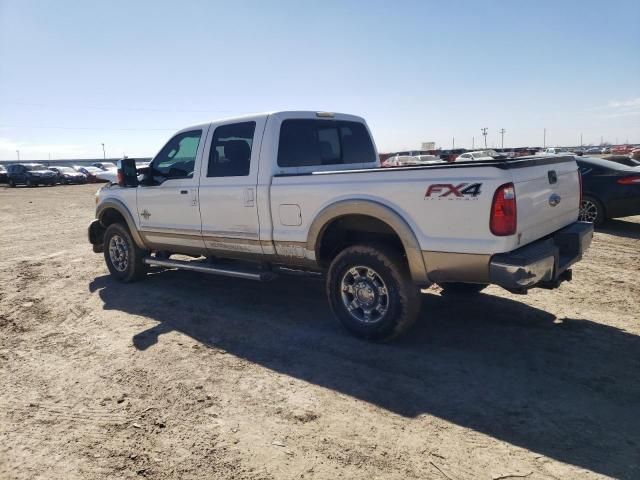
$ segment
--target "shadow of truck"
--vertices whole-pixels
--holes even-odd
[[[106,276],[95,279],[89,289],[98,292],[106,309],[146,316],[159,322],[155,326],[134,336],[133,343],[141,351],[154,347],[163,333],[176,330],[192,337],[204,345],[216,347],[267,368],[351,396],[409,418],[426,413],[567,463],[617,478],[640,478],[640,337],[585,319],[558,319],[546,312],[502,297],[484,294],[471,298],[425,294],[423,300],[422,317],[407,337],[391,345],[372,344],[352,338],[334,321],[326,303],[322,281],[287,278],[263,285],[244,280],[213,277],[174,270],[151,275],[143,282],[123,286]]]

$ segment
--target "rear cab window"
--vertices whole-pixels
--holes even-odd
[[[364,124],[355,121],[318,119],[286,119],[281,123],[279,138],[277,160],[278,166],[286,170],[290,168],[299,173],[320,170],[336,170],[343,166],[349,166],[354,169],[377,162],[375,149],[368,131]]]

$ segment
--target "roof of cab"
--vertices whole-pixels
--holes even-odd
[[[339,117],[339,119],[365,122],[363,118],[354,115],[336,112],[332,112],[313,110],[293,110],[289,111],[276,111],[248,114],[239,116],[222,118],[199,124],[193,125],[180,129],[176,133],[197,129],[203,129],[214,123],[224,123],[236,121],[247,121],[270,116],[285,117],[294,117],[299,116],[302,114],[312,114],[319,119],[323,119],[325,120]]]

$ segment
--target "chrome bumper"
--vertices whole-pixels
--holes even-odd
[[[585,222],[576,222],[548,237],[511,252],[492,255],[489,267],[490,282],[512,291],[521,292],[533,287],[556,288],[563,281],[571,279],[570,267],[582,258],[583,253],[589,248],[593,235],[593,225]]]

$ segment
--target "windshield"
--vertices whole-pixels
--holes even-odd
[[[25,168],[30,171],[46,170],[45,166],[43,165],[38,164],[35,164],[31,165],[25,165]]]
[[[75,173],[77,172],[73,169],[69,167],[54,167],[61,173]]]
[[[103,168],[112,169],[117,169],[117,167],[114,163],[110,162],[102,162],[101,164]]]
[[[595,157],[586,157],[577,157],[581,163],[594,166],[608,169],[612,170],[625,171],[630,171],[639,167],[631,166]]]

